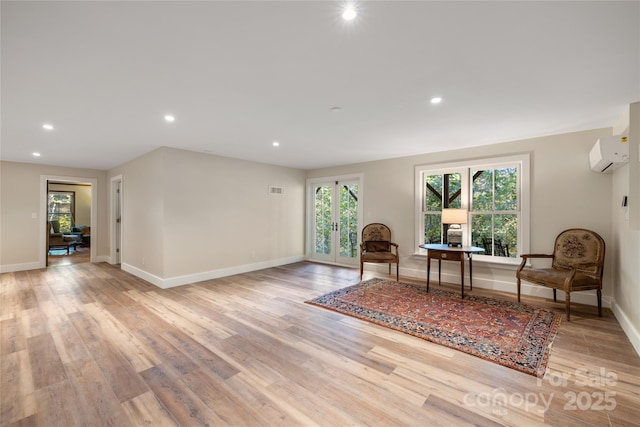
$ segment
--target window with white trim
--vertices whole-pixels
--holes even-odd
[[[446,243],[447,225],[441,222],[442,208],[460,208],[468,210],[467,224],[462,224],[464,245],[481,247],[486,251],[476,259],[508,264],[519,263],[519,254],[528,252],[529,238],[529,154],[443,164],[416,167],[416,239],[417,245],[432,243]]]
[[[75,221],[75,191],[48,191],[48,220],[51,221],[55,220],[59,222],[61,232],[70,233]]]

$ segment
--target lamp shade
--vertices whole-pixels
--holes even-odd
[[[464,209],[444,208],[446,209],[442,209],[442,224],[466,224],[467,222],[468,210]]]

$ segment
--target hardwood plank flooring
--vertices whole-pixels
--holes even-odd
[[[107,264],[83,263],[0,275],[0,426],[143,426],[167,426],[361,426],[500,426],[640,426],[640,359],[609,309],[599,319],[595,307],[573,304],[571,323],[563,319],[552,349],[546,376],[541,379],[408,335],[304,303],[308,299],[359,282],[358,270],[304,262],[163,290]],[[564,303],[523,296],[524,303],[547,307],[564,315]],[[468,293],[515,301],[515,295],[476,289]],[[457,292],[458,286],[442,284]]]
[[[69,265],[88,262],[90,261],[90,248],[88,247],[78,246],[74,248],[70,248],[69,254],[67,254],[65,249],[53,249],[48,252],[48,266],[58,266]]]

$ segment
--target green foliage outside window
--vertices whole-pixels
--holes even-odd
[[[358,228],[357,215],[358,199],[357,201],[358,187],[357,183],[349,185],[341,185],[340,190],[340,256],[354,258],[358,256],[357,237]]]
[[[60,231],[63,233],[70,233],[72,228],[74,225],[73,223],[75,211],[75,192],[49,192],[48,197],[48,220],[51,221],[57,220],[60,224]]]
[[[332,224],[331,195],[331,187],[316,187],[315,198],[315,253],[322,254],[330,254],[331,250],[331,228]]]
[[[483,247],[487,255],[510,257],[517,257],[518,207],[518,193],[517,188],[518,180],[517,167],[507,167],[486,170],[472,170],[473,181],[472,186],[471,225],[473,245]]]
[[[358,247],[357,243],[358,237],[358,184],[340,185],[339,190],[339,256],[354,258],[358,256]],[[329,255],[332,249],[333,218],[332,205],[332,200],[333,186],[322,186],[315,189],[315,253]]]
[[[425,243],[442,243],[442,235],[441,214],[425,214],[424,228]]]
[[[452,173],[448,174],[441,174],[427,175],[425,179],[424,190],[424,243],[443,243],[442,235],[443,231],[441,221],[441,212],[443,208],[461,208],[461,191],[462,175],[459,173]]]

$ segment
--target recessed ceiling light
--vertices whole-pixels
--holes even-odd
[[[435,97],[431,98],[430,102],[433,104],[439,104],[442,100],[442,98],[440,97]]]
[[[32,156],[36,157],[40,157],[42,155],[38,152],[34,152],[33,151]]]
[[[277,141],[275,141],[271,144],[275,147],[277,147],[281,144]]]
[[[48,130],[52,130],[54,129],[53,125],[49,124],[43,124],[42,127],[43,129]]]
[[[169,122],[173,122],[175,121],[175,117],[172,115],[165,115],[164,118],[165,121]]]
[[[357,13],[354,6],[350,5],[347,5],[343,11],[342,16],[343,19],[349,21],[353,20],[357,15]]]

